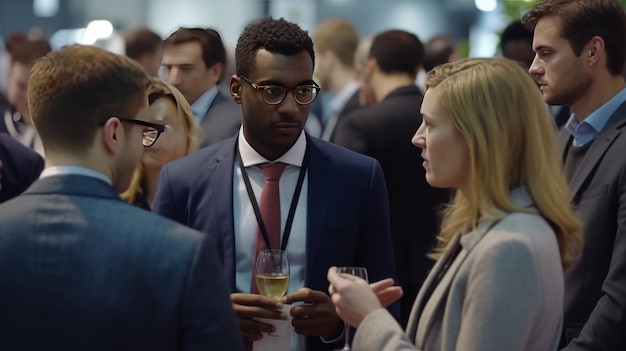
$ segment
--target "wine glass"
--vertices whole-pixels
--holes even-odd
[[[290,278],[290,268],[286,252],[283,250],[260,250],[258,256],[256,266],[255,278],[258,289],[261,295],[269,297],[278,300],[287,292]]]
[[[368,278],[367,269],[364,267],[338,267],[338,273],[343,274],[348,274],[359,277],[363,279],[367,282]],[[351,351],[350,340],[350,328],[349,324],[344,321],[344,332],[345,338],[344,347],[335,351]]]

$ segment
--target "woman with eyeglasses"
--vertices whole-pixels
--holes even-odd
[[[165,125],[164,131],[158,136],[158,140],[150,147],[146,147],[141,162],[136,170],[129,188],[121,196],[125,201],[150,211],[156,190],[158,175],[164,164],[189,154],[198,148],[201,130],[195,121],[189,104],[179,90],[173,86],[157,78],[153,78],[148,89],[148,97],[152,118],[152,122]]]

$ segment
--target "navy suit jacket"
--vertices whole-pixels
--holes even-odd
[[[43,178],[37,181],[23,194],[0,205],[0,339],[0,350],[98,350],[106,351],[167,350],[243,350],[243,345],[219,262],[215,258],[215,246],[209,237],[122,201],[108,184],[95,178],[77,175],[63,175]]]
[[[2,161],[2,166],[0,169],[0,184],[2,185],[0,191],[0,203],[8,200],[18,195],[28,188],[39,176],[44,167],[44,161],[41,156],[31,149],[23,145],[8,134],[0,133],[0,161]]]
[[[327,293],[329,283],[326,276],[330,266],[367,266],[370,282],[389,277],[396,278],[389,228],[389,216],[386,186],[380,165],[377,161],[316,138],[307,137],[310,154],[308,174],[306,287]],[[214,236],[221,247],[220,257],[225,269],[225,275],[235,293],[235,255],[233,204],[233,183],[237,136],[167,164],[161,171],[154,206],[154,211],[200,231]],[[307,338],[308,351],[334,349],[329,345],[321,343],[320,338]],[[400,311],[395,303],[389,308],[397,318]]]

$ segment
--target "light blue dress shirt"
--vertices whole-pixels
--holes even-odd
[[[218,87],[217,85],[208,90],[204,93],[195,101],[191,104],[191,109],[195,120],[200,126],[206,114],[218,93]]]
[[[613,114],[626,99],[626,88],[624,88],[612,98],[582,121],[578,120],[575,115],[572,115],[564,127],[574,136],[573,145],[577,147],[583,146],[594,140],[597,135],[604,130],[608,121]]]

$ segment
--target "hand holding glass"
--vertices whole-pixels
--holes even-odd
[[[359,277],[363,279],[368,283],[368,276],[366,268],[362,267],[338,267],[338,273],[343,274],[348,274]],[[344,347],[336,351],[351,351],[350,342],[350,328],[349,324],[344,321],[344,332],[345,338]]]
[[[289,284],[290,274],[290,268],[286,252],[282,250],[260,250],[258,256],[256,266],[255,276],[257,287],[261,295],[269,297],[278,300],[287,292]]]

